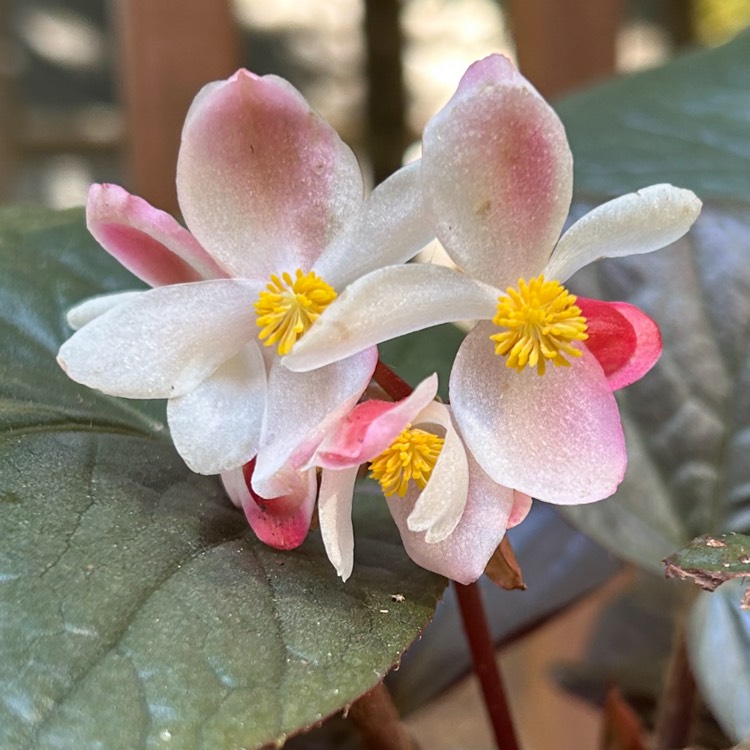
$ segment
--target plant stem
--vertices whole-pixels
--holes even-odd
[[[387,689],[383,683],[378,683],[375,687],[352,704],[348,716],[358,728],[367,750],[413,750],[413,743],[400,719],[398,712]]]
[[[375,370],[373,374],[373,378],[388,395],[395,400],[400,400],[409,396],[414,391],[411,386],[380,360],[378,360]]]
[[[494,644],[489,631],[480,592],[476,583],[465,585],[454,582],[455,589],[466,635],[471,649],[475,671],[480,682],[486,708],[493,730],[498,750],[519,750],[520,746],[516,734],[495,656]]]
[[[679,617],[676,624],[672,647],[664,684],[658,705],[653,746],[653,750],[670,750],[684,747],[689,744],[697,695],[696,683],[688,660],[685,617]]]

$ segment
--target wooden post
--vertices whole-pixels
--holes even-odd
[[[572,89],[615,74],[616,35],[623,18],[623,0],[517,0],[509,0],[509,20],[515,38],[519,69],[546,98],[552,98]]]
[[[117,0],[115,5],[121,57],[119,74],[126,113],[128,168],[132,190],[160,208],[176,214],[178,210],[175,186],[175,170],[181,130],[185,115],[194,96],[206,82],[227,77],[238,67],[240,59],[239,31],[232,15],[230,0]]]
[[[402,53],[403,41],[400,23],[400,0],[365,0],[365,17],[366,75],[368,88],[367,101],[367,135],[375,186],[383,181],[401,166],[404,151],[409,142],[406,124],[406,96],[402,66]]]

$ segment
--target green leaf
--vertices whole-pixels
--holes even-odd
[[[674,553],[664,560],[666,578],[677,577],[683,579],[690,579],[707,591],[713,591],[721,584],[733,579],[750,577],[750,537],[740,534],[730,533],[715,536],[704,535],[693,540],[686,546]],[[742,608],[750,610],[750,590],[746,590],[743,599]]]
[[[614,81],[563,100],[557,108],[566,125],[575,160],[575,184],[578,192],[593,195],[619,195],[654,183],[667,182],[695,190],[702,198],[715,197],[750,200],[750,91],[747,86],[747,71],[750,58],[750,34],[746,33],[725,46],[683,57],[663,67]]]
[[[588,296],[632,302],[653,317],[661,328],[665,350],[657,366],[642,380],[619,393],[630,463],[624,480],[615,497],[593,505],[570,508],[568,514],[578,526],[619,555],[649,569],[659,570],[659,561],[700,534],[727,531],[747,532],[750,527],[750,463],[746,460],[750,433],[750,372],[747,357],[750,338],[750,208],[739,205],[708,205],[690,234],[671,248],[649,255],[595,263],[576,277],[575,289]]]
[[[446,581],[414,566],[405,555],[384,503],[361,497],[355,511],[356,557],[354,576],[344,585],[337,579],[316,532],[298,551],[280,553],[255,541],[242,514],[227,501],[217,480],[190,474],[166,438],[160,405],[118,401],[71,384],[53,361],[58,345],[69,333],[64,322],[64,309],[91,294],[133,286],[132,278],[87,237],[80,212],[7,211],[0,214],[0,285],[4,302],[0,322],[3,351],[0,420],[0,652],[0,748],[135,748],[162,746],[185,748],[254,747],[279,741],[351,703],[381,679],[428,622]]]
[[[0,311],[0,337],[4,355],[0,363],[0,431],[33,431],[51,429],[99,430],[152,435],[164,434],[166,428],[163,403],[116,399],[80,386],[63,376],[55,360],[59,345],[72,333],[65,320],[66,311],[84,299],[95,295],[128,289],[140,289],[144,285],[105,253],[86,230],[82,209],[55,212],[34,208],[0,208],[0,295],[3,301]]]
[[[738,603],[741,596],[739,582],[729,582],[712,594],[701,593],[693,608],[689,623],[688,642],[692,666],[702,695],[720,724],[733,740],[739,742],[750,737],[750,612],[741,610]]]

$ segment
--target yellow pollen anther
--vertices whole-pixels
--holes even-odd
[[[444,438],[422,430],[407,427],[387,449],[370,463],[371,477],[379,482],[385,495],[390,496],[397,493],[402,497],[406,494],[409,481],[412,480],[423,490],[427,483],[444,444]]]
[[[277,352],[282,356],[289,353],[296,342],[312,325],[315,321],[337,296],[335,290],[312,271],[306,274],[298,268],[293,279],[290,273],[284,272],[280,277],[275,274],[271,276],[271,281],[265,290],[261,292],[255,306],[257,317],[257,325],[262,329],[257,336],[263,341],[267,347],[278,343]]]
[[[498,298],[497,312],[492,322],[505,330],[489,337],[495,342],[495,353],[507,357],[506,365],[520,372],[527,366],[536,367],[539,375],[544,375],[547,361],[559,366],[570,366],[563,353],[578,358],[583,353],[570,343],[587,339],[587,321],[576,304],[577,297],[571,294],[558,281],[546,281],[543,275],[532,279],[527,285],[524,279],[519,279],[519,290],[508,288],[505,295]]]

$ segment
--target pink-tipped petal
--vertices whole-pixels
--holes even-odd
[[[377,187],[317,261],[313,270],[339,291],[360,276],[382,267],[402,263],[414,257],[434,236],[430,216],[424,206],[419,176],[420,162],[415,162],[399,170]]]
[[[697,218],[702,206],[701,202],[691,191],[674,187],[666,183],[645,188],[637,192],[622,196],[597,207],[571,226],[561,238],[544,273],[549,278],[564,282],[578,270],[592,262],[605,257],[616,257],[647,253],[657,250],[675,241],[685,234]]]
[[[360,205],[363,195],[361,174],[353,153],[339,138],[335,131],[311,109],[301,94],[288,83],[274,76],[259,77],[241,69],[228,80],[208,85],[195,99],[186,119],[178,162],[177,181],[180,205],[188,227],[219,264],[235,277],[268,278],[269,274],[297,268],[310,269],[328,243]]]
[[[404,546],[410,557],[420,566],[463,584],[468,584],[477,580],[483,573],[489,560],[504,536],[510,515],[515,507],[516,494],[510,489],[497,484],[486,475],[472,457],[468,455],[469,490],[464,511],[456,528],[445,540],[435,543],[426,543],[423,533],[410,531],[407,525],[407,519],[412,511],[414,497],[401,498],[395,497],[388,499],[388,506],[399,529]]]
[[[285,496],[266,499],[259,496],[250,489],[255,461],[251,461],[242,468],[223,473],[222,480],[227,491],[233,501],[241,506],[251,527],[260,541],[274,548],[284,550],[294,549],[303,543],[308,533],[317,494],[317,483],[314,470],[301,474],[297,492]]]
[[[585,342],[585,346],[596,358],[603,370],[612,391],[622,388],[638,380],[650,370],[659,358],[662,350],[661,334],[655,322],[635,306],[621,302],[608,302],[578,297],[577,302],[587,320],[589,337]]]
[[[523,493],[514,490],[513,499],[513,506],[507,521],[507,528],[512,528],[518,525],[526,518],[532,507],[532,498]]]
[[[410,332],[442,323],[465,319],[492,318],[496,310],[498,293],[496,289],[448,268],[424,264],[411,264],[404,266],[393,266],[375,271],[354,282],[325,311],[282,361],[285,366],[294,371],[307,371],[339,360],[365,348]]]
[[[436,396],[438,384],[437,375],[434,374],[420,383],[408,397],[398,402],[388,402],[370,399],[359,404],[336,425],[335,429],[327,434],[317,450],[313,459],[315,465],[331,469],[340,469],[358,466],[363,463],[371,461],[386,449],[398,436]]]
[[[441,111],[431,119],[424,131],[422,167],[423,188],[434,218],[436,234],[454,261],[470,275],[501,288],[516,284],[519,277],[536,276],[542,271],[557,240],[569,210],[572,191],[572,159],[564,129],[557,115],[505,58],[493,55],[472,65],[462,79],[455,95]]]
[[[354,541],[352,521],[352,505],[354,486],[358,470],[357,466],[340,471],[323,470],[321,480],[318,504],[318,515],[322,539],[329,559],[342,581],[346,581],[352,573],[354,560]]]
[[[582,357],[573,359],[569,368],[550,365],[542,377],[529,367],[520,373],[505,366],[505,361],[494,353],[494,347],[489,338],[496,330],[491,323],[480,323],[467,337],[457,355],[451,375],[450,393],[453,412],[469,449],[487,474],[497,482],[544,501],[561,504],[577,504],[597,501],[613,494],[623,477],[627,461],[622,427],[616,402],[600,366],[592,354],[582,346]]]
[[[345,360],[308,373],[295,373],[286,369],[276,360],[271,367],[268,382],[268,398],[254,480],[254,490],[263,495],[279,494],[279,490],[284,487],[283,467],[300,470],[310,459],[326,434],[354,407],[369,383],[377,361],[377,349],[370,348]]]
[[[453,425],[448,407],[442,404],[430,403],[417,417],[416,426],[429,430],[429,425],[437,425],[445,430],[443,447],[426,486],[414,504],[414,508],[407,520],[408,529],[416,532],[425,531],[424,541],[429,544],[440,542],[449,537],[456,527],[464,511],[467,499],[469,477],[466,452],[463,443]]]
[[[205,279],[221,278],[226,276],[201,246],[199,242],[170,215],[152,206],[144,200],[129,193],[119,186],[107,184],[95,184],[90,187],[86,208],[87,226],[102,247],[135,275],[152,286],[190,282]]]
[[[133,398],[169,398],[183,395],[197,386],[255,335],[251,308],[257,298],[261,284],[223,279],[155,288],[143,293],[131,301],[117,306],[87,324],[62,345],[57,360],[72,380],[112,395]]]
[[[81,328],[88,323],[112,309],[120,305],[134,300],[144,292],[142,291],[128,291],[97,296],[86,300],[68,311],[66,318],[68,324],[72,329],[77,330]]]
[[[250,341],[197,387],[185,395],[168,401],[167,413],[170,432],[177,450],[191,469],[198,473],[212,475],[241,466],[254,457],[257,451],[265,405],[266,377],[264,360],[257,344]]]

